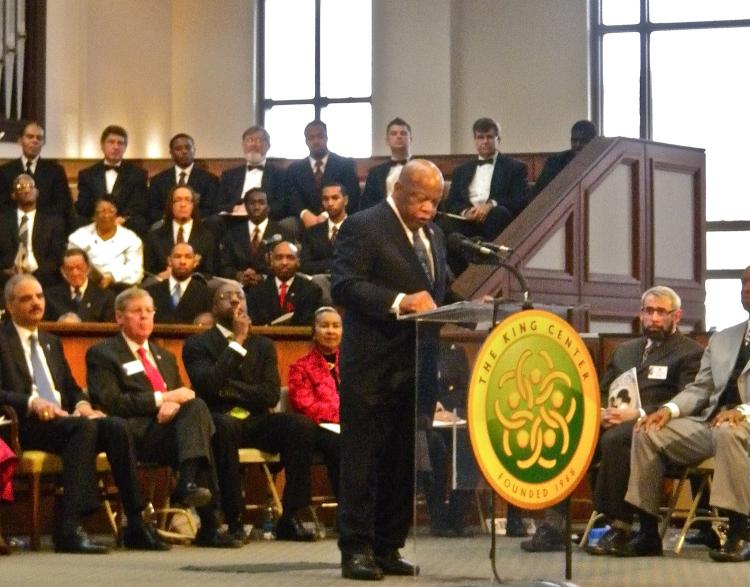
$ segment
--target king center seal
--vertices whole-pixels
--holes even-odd
[[[554,314],[540,310],[529,310],[510,315],[490,333],[478,354],[472,374],[468,399],[468,424],[475,457],[486,480],[501,497],[514,505],[528,509],[542,509],[560,502],[570,495],[586,473],[595,450],[599,428],[600,392],[594,364],[581,338],[569,324]]]

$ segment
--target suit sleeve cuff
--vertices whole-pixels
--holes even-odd
[[[670,410],[673,419],[679,417],[680,415],[680,410],[678,406],[673,402],[669,402],[663,406]]]
[[[158,391],[154,392],[154,396],[155,404],[157,409],[160,408],[163,403],[163,393]]]
[[[736,407],[736,409],[747,418],[750,416],[750,404],[741,404]]]
[[[640,408],[639,411],[639,416],[642,418],[646,417],[647,415],[644,409]]]
[[[243,357],[247,354],[247,349],[246,349],[236,341],[231,341],[228,346]]]

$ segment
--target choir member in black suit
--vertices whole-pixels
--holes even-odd
[[[259,126],[252,126],[244,131],[242,138],[242,146],[246,164],[227,170],[222,173],[219,190],[219,210],[230,212],[237,207],[237,212],[241,214],[244,196],[251,188],[260,188],[267,196],[269,211],[268,216],[275,221],[280,221],[290,214],[286,200],[284,184],[285,174],[283,170],[266,159],[266,155],[271,145],[269,133],[263,128]]]
[[[447,232],[459,232],[468,237],[478,237],[482,240],[493,241],[527,205],[527,169],[525,164],[500,154],[498,148],[500,139],[498,123],[490,118],[480,118],[473,125],[474,142],[479,158],[458,166],[454,172],[444,211],[464,218],[460,220],[444,217],[442,224]],[[451,255],[449,259],[454,273],[459,274],[465,269],[466,263],[460,255]]]
[[[13,274],[26,273],[34,275],[44,286],[54,285],[60,281],[58,270],[65,245],[65,231],[63,219],[42,213],[37,208],[38,191],[31,176],[22,173],[14,183],[12,196],[15,206],[0,213],[0,283],[5,283]]]
[[[65,171],[57,161],[41,159],[40,154],[45,142],[45,130],[38,122],[28,122],[24,128],[18,141],[21,147],[21,157],[10,161],[0,166],[0,209],[13,207],[12,197],[13,185],[17,176],[24,173],[33,177],[39,193],[37,204],[38,209],[46,214],[58,217],[64,221],[67,235],[76,225],[71,195]]]
[[[597,136],[597,130],[595,125],[591,122],[587,120],[579,120],[571,127],[570,149],[550,156],[547,160],[533,188],[533,197],[540,193],[573,159],[591,140]]]
[[[279,241],[270,246],[270,265],[271,273],[260,285],[246,289],[248,312],[254,324],[267,325],[283,315],[291,313],[291,317],[284,321],[284,325],[298,325],[312,326],[315,311],[321,304],[322,290],[305,277],[296,274],[299,267],[299,255],[297,245],[287,241]]]
[[[342,224],[347,217],[346,210],[348,199],[344,186],[338,183],[330,183],[323,186],[321,196],[322,207],[328,215],[328,220],[306,229],[302,232],[301,243],[301,271],[309,275],[326,274],[330,273],[330,263],[336,238]]]
[[[126,419],[140,460],[174,466],[178,474],[177,486],[172,494],[172,501],[197,508],[201,526],[193,543],[199,546],[225,548],[241,547],[244,543],[233,535],[221,533],[218,526],[218,488],[213,450],[222,454],[226,451],[231,435],[230,431],[214,423],[206,404],[195,396],[195,392],[183,385],[175,357],[170,351],[148,340],[153,332],[155,308],[151,296],[143,289],[132,287],[120,293],[115,300],[116,320],[120,328],[119,333],[90,347],[86,354],[87,384],[90,398],[108,412]]]
[[[393,188],[405,163],[411,159],[411,147],[412,133],[410,125],[398,116],[388,123],[386,133],[386,143],[391,153],[390,160],[374,167],[369,170],[360,202],[359,210],[363,210],[385,200],[387,196],[392,194]]]
[[[64,283],[45,289],[46,306],[45,317],[46,321],[67,320],[86,322],[114,322],[114,293],[106,289],[101,288],[88,279],[91,267],[86,251],[76,248],[68,248],[63,255],[62,265],[60,270],[63,277]]]
[[[183,361],[198,396],[204,400],[211,410],[218,427],[223,424],[233,431],[234,459],[230,454],[217,452],[216,456],[225,517],[231,531],[239,522],[243,508],[241,494],[241,477],[236,456],[237,447],[252,447],[279,454],[285,469],[286,482],[282,499],[283,513],[276,526],[276,539],[311,542],[318,536],[303,526],[301,516],[310,503],[310,467],[317,428],[312,421],[298,414],[272,412],[280,397],[280,382],[275,348],[271,340],[253,333],[242,290],[237,283],[225,282],[216,291],[213,307],[215,325],[205,332],[189,337],[183,347]]]
[[[168,265],[172,274],[166,279],[146,288],[153,298],[156,311],[155,318],[156,323],[192,324],[198,315],[211,309],[211,293],[206,283],[201,276],[193,276],[198,263],[198,257],[189,243],[177,243],[173,248],[168,258]]]
[[[78,175],[78,198],[75,205],[81,225],[88,223],[93,216],[96,201],[106,199],[114,202],[119,212],[118,223],[123,224],[141,237],[145,235],[147,227],[146,219],[147,207],[147,174],[145,170],[128,161],[123,160],[128,142],[127,130],[119,126],[110,125],[102,132],[100,144],[105,159],[89,167],[80,171]]]
[[[443,232],[432,223],[443,193],[444,182],[439,169],[428,160],[414,159],[405,165],[390,199],[346,219],[337,238],[332,267],[331,283],[334,302],[344,308],[344,332],[340,356],[341,475],[338,524],[343,577],[375,581],[385,574],[414,575],[419,570],[400,556],[412,519],[414,487],[415,397],[419,395],[420,415],[431,419],[437,391],[437,365],[428,365],[438,353],[424,355],[427,361],[421,365],[419,394],[416,390],[415,361],[416,332],[414,323],[397,320],[398,315],[429,310],[443,303],[447,290],[446,250]]]
[[[292,239],[292,234],[281,225],[268,217],[269,208],[266,193],[259,188],[252,188],[245,194],[244,203],[247,214],[246,221],[231,222],[225,233],[220,248],[220,276],[237,280],[245,287],[251,287],[260,284],[269,272],[267,260],[268,245],[276,241]]]
[[[40,283],[30,275],[16,275],[5,286],[5,299],[10,318],[0,325],[0,402],[14,407],[18,415],[20,440],[24,448],[47,451],[60,455],[63,462],[62,484],[64,488],[53,537],[55,551],[91,554],[107,553],[107,548],[90,540],[80,526],[83,517],[100,508],[96,462],[98,452],[105,452],[129,522],[123,533],[124,547],[145,550],[168,550],[151,525],[143,521],[141,513],[148,504],[140,492],[136,466],[134,441],[124,420],[95,410],[72,376],[59,338],[38,329],[45,310],[45,300]]]
[[[309,227],[326,219],[322,211],[320,200],[321,186],[329,182],[338,182],[345,186],[349,199],[349,211],[356,211],[359,206],[360,189],[354,160],[329,152],[327,144],[327,127],[321,120],[314,120],[305,127],[305,140],[310,153],[309,157],[291,163],[287,170],[287,185],[290,214],[299,217],[304,227]]]
[[[209,277],[215,273],[216,253],[216,243],[213,233],[205,227],[199,214],[198,204],[200,199],[198,192],[191,185],[175,185],[169,190],[166,201],[163,225],[149,231],[144,244],[144,260],[145,270],[161,279],[167,279],[171,274],[166,260],[175,244],[182,242],[189,243],[200,260],[196,270]]]
[[[164,217],[168,212],[168,206],[167,199],[171,189],[178,185],[187,185],[193,188],[199,195],[199,215],[203,220],[218,212],[217,194],[218,190],[218,178],[214,175],[195,164],[195,145],[194,140],[190,135],[183,133],[178,133],[170,139],[169,148],[170,154],[174,162],[173,166],[155,175],[150,181],[147,217],[147,223],[151,225]]]

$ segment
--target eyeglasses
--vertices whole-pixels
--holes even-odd
[[[651,315],[654,314],[662,318],[669,315],[673,314],[676,310],[669,310],[662,308],[646,306],[641,308],[641,312],[647,315]]]

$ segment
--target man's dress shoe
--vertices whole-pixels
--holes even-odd
[[[414,576],[419,574],[419,567],[409,561],[401,556],[397,549],[383,553],[374,555],[374,560],[377,566],[381,568],[384,574],[389,575]]]
[[[199,486],[192,481],[183,485],[179,485],[170,498],[171,504],[181,504],[185,506],[199,508],[208,504],[211,500],[212,496],[210,490],[204,487]]]
[[[382,580],[384,576],[383,570],[376,564],[372,555],[368,553],[357,553],[359,554],[344,555],[342,558],[342,577],[355,580],[368,580],[373,581]]]
[[[728,538],[725,544],[719,549],[710,550],[709,555],[714,561],[721,562],[742,562],[750,560],[750,542],[741,538]]]
[[[192,543],[196,546],[211,548],[240,548],[244,545],[244,541],[232,534],[223,533],[215,529],[203,532],[201,527]]]
[[[654,536],[650,536],[642,533],[638,533],[629,541],[619,546],[613,547],[613,554],[620,557],[663,556],[663,551],[662,543],[658,535]]]
[[[78,528],[70,534],[59,534],[54,536],[54,541],[55,551],[61,553],[96,554],[105,554],[109,552],[109,548],[103,545],[91,541],[87,535],[81,528]]]
[[[528,552],[553,552],[565,550],[565,545],[563,533],[549,524],[543,523],[537,529],[531,539],[520,543],[521,549]]]
[[[123,543],[126,549],[153,551],[166,551],[171,549],[171,546],[162,540],[153,526],[149,523],[138,523],[134,524],[130,524],[123,529]]]
[[[293,516],[289,517],[282,516],[278,521],[275,534],[277,540],[282,540],[308,542],[317,540],[317,534],[313,531],[306,529],[300,520]]]
[[[607,555],[614,554],[616,549],[624,547],[629,540],[629,536],[624,530],[617,528],[611,528],[604,533],[596,544],[586,546],[585,549],[588,554],[595,555]]]

